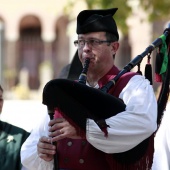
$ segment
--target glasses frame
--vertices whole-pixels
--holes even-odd
[[[84,48],[84,47],[86,43],[91,47],[95,48],[104,43],[108,43],[109,46],[111,42],[114,42],[112,41],[105,40],[91,39],[87,40],[81,39],[78,40],[75,40],[74,43],[74,45],[80,49]],[[80,41],[82,42],[79,42]],[[83,44],[80,44],[81,43]]]

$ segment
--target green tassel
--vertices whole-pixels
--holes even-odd
[[[161,54],[162,52],[163,56],[163,60],[160,72],[160,75],[162,75],[162,79],[164,79],[164,73],[166,72],[168,64],[168,54],[167,45],[165,39],[166,41],[166,37],[167,36],[163,35],[159,37],[162,39],[162,45],[160,51]]]

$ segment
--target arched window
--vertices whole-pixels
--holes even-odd
[[[23,69],[28,71],[28,84],[30,89],[38,89],[40,85],[39,74],[39,66],[44,57],[43,52],[43,43],[41,37],[41,24],[38,18],[30,15],[23,18],[20,23],[20,29],[19,48],[19,67],[18,67],[20,70]]]

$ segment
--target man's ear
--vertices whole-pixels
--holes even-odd
[[[115,54],[116,52],[117,51],[119,47],[119,43],[117,42],[112,42],[111,45],[112,45],[112,49],[114,52]]]

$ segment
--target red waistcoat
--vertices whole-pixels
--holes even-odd
[[[130,152],[119,154],[107,154],[95,148],[90,144],[88,143],[86,139],[64,139],[59,141],[57,145],[57,149],[59,166],[60,169],[77,170],[149,170],[152,164],[153,152],[154,151],[153,144],[153,134],[144,144],[136,149],[132,150],[132,152],[128,153]],[[113,88],[109,91],[109,93],[114,95],[114,96],[118,97],[121,91],[125,86],[128,82],[131,77],[134,76],[134,73],[125,73],[127,74],[123,75]],[[117,74],[118,74],[119,70],[114,66],[104,77],[100,79],[98,83],[100,87],[104,85],[108,80],[112,78]],[[134,154],[138,153],[138,152],[142,154],[138,154],[139,158]],[[145,149],[142,149],[144,145]]]

